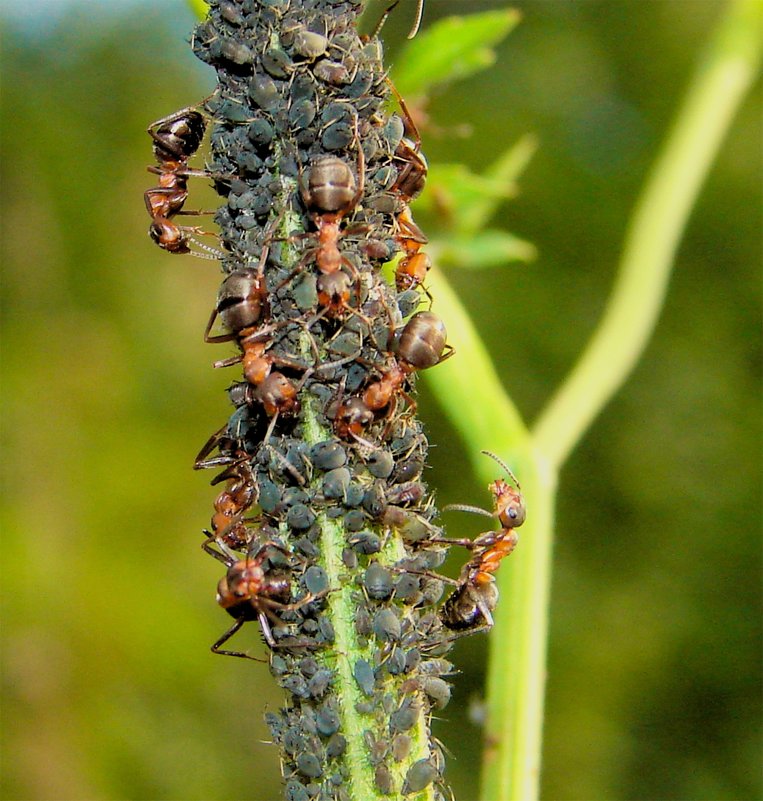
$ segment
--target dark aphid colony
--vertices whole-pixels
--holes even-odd
[[[222,563],[216,600],[234,621],[211,648],[216,653],[250,659],[238,631],[252,621],[269,650],[271,673],[287,694],[283,709],[266,717],[279,751],[287,799],[446,798],[443,753],[428,731],[431,714],[449,703],[451,664],[443,658],[454,638],[491,627],[497,597],[493,573],[514,545],[525,512],[520,492],[501,479],[490,486],[500,529],[469,540],[449,540],[436,523],[435,503],[422,478],[429,443],[416,416],[415,375],[454,355],[425,283],[430,262],[423,249],[428,240],[414,221],[409,205],[422,191],[428,174],[417,129],[387,77],[378,38],[358,36],[355,26],[361,0],[212,0],[208,16],[191,38],[194,54],[217,70],[217,90],[197,108],[185,108],[150,125],[158,185],[145,193],[152,240],[169,252],[219,260],[224,275],[203,336],[221,351],[213,366],[235,369],[228,392],[234,411],[200,450],[194,467],[214,470],[218,494],[202,549]],[[207,178],[224,200],[213,216],[221,232],[212,245],[204,226],[178,223],[179,217],[203,214],[185,208],[193,178]],[[436,573],[452,543],[468,548],[472,555],[456,583]],[[190,166],[206,135],[211,154],[204,168]],[[381,275],[382,264],[398,257],[393,285]],[[448,581],[456,587],[443,603],[443,588]]]

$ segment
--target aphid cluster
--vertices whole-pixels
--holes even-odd
[[[228,642],[248,621],[256,621],[270,652],[270,669],[289,697],[284,709],[267,716],[273,739],[280,746],[287,799],[342,799],[347,797],[349,734],[363,730],[363,752],[373,767],[375,793],[398,798],[432,787],[442,798],[444,758],[428,734],[429,715],[448,703],[450,663],[443,658],[455,636],[491,626],[497,595],[491,574],[513,546],[522,497],[502,480],[491,485],[501,529],[470,540],[449,540],[435,523],[434,501],[422,479],[428,448],[412,394],[417,371],[434,367],[453,353],[424,283],[430,261],[422,249],[427,242],[408,206],[423,189],[427,171],[417,131],[400,97],[401,116],[389,112],[390,91],[378,39],[358,36],[354,23],[362,4],[357,0],[212,0],[208,19],[195,28],[193,52],[217,70],[218,88],[198,109],[185,109],[150,126],[160,185],[145,192],[153,240],[170,252],[212,256],[199,228],[175,224],[188,196],[188,177],[208,176],[225,202],[216,212],[223,279],[203,337],[211,344],[233,343],[237,353],[217,359],[217,369],[241,364],[241,375],[227,391],[235,411],[199,452],[195,468],[220,470],[211,483],[221,486],[202,548],[224,565],[216,599],[235,621],[213,646],[215,652],[251,659],[244,650],[232,650]],[[445,579],[435,572],[454,542],[473,551],[451,595],[441,603]],[[203,171],[188,166],[209,128],[211,154]],[[380,266],[399,254],[394,287],[383,279]],[[353,701],[335,695],[339,674],[352,684]]]

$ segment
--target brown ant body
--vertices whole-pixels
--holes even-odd
[[[264,272],[261,267],[257,270],[248,269],[230,273],[220,287],[217,302],[208,322],[204,336],[205,342],[214,343],[236,340],[242,351],[241,355],[216,362],[214,367],[223,367],[242,362],[244,375],[248,383],[254,387],[257,399],[261,401],[267,414],[272,417],[277,413],[288,415],[298,413],[300,407],[295,386],[284,374],[271,370],[275,364],[307,369],[305,365],[266,353],[272,344],[271,331],[259,325],[263,317],[269,313],[267,301],[267,290]],[[209,335],[218,315],[229,330],[227,334]]]
[[[242,560],[236,560],[222,555],[207,543],[203,545],[205,550],[227,566],[226,575],[219,581],[217,589],[217,603],[236,620],[233,624],[210,648],[215,653],[249,659],[255,659],[244,652],[224,650],[220,647],[239,630],[245,622],[258,620],[266,643],[272,650],[281,647],[301,647],[307,644],[298,640],[290,643],[276,643],[269,623],[282,624],[275,612],[297,610],[319,597],[310,593],[294,603],[289,602],[291,595],[291,570],[287,567],[275,567],[270,564],[274,550],[289,555],[282,546],[270,540],[261,544],[253,554]]]
[[[217,497],[214,502],[215,511],[210,524],[212,532],[210,540],[215,540],[228,548],[241,551],[248,546],[251,536],[243,518],[244,513],[251,507],[256,498],[256,488],[245,453],[241,459],[215,479],[212,483],[216,484],[228,479],[228,485]]]
[[[444,324],[438,316],[428,310],[414,314],[403,328],[397,343],[396,356],[382,373],[380,378],[367,386],[360,398],[351,398],[339,405],[335,418],[335,430],[338,436],[345,438],[358,438],[362,431],[374,418],[374,412],[390,407],[390,415],[394,408],[389,406],[397,394],[402,394],[412,408],[416,402],[402,390],[410,375],[416,372],[436,365],[453,355],[454,350],[446,344],[447,334]]]
[[[404,253],[397,265],[395,271],[395,282],[398,292],[422,286],[432,265],[430,257],[421,251],[422,246],[426,244],[428,240],[413,219],[407,204],[396,219],[400,232],[397,239]]]
[[[170,219],[178,214],[197,215],[203,212],[182,210],[188,196],[187,181],[188,176],[206,176],[207,172],[188,169],[188,161],[199,148],[206,129],[204,118],[198,111],[187,108],[152,123],[147,130],[153,141],[153,150],[159,167],[150,166],[147,170],[159,176],[159,185],[144,192],[145,205],[152,221],[149,231],[152,240],[160,247],[171,253],[192,253],[189,243],[194,242],[191,234],[214,235],[195,226],[179,226]],[[217,252],[199,243],[195,244],[215,255],[195,254],[202,257],[214,258]]]
[[[499,530],[486,532],[471,540],[433,539],[432,541],[463,545],[473,551],[473,556],[463,567],[455,589],[445,602],[440,612],[440,619],[445,627],[465,634],[492,627],[494,623],[492,615],[498,600],[498,592],[494,576],[502,560],[514,550],[518,539],[515,530],[525,521],[526,509],[518,482],[505,463],[489,451],[482,451],[501,465],[516,485],[516,489],[500,478],[488,486],[494,498],[494,509],[492,513],[478,507],[459,505],[447,507],[449,509],[473,512],[497,518],[501,526]]]
[[[359,143],[356,119],[355,124],[355,139],[358,144],[357,169],[357,182],[350,167],[338,157],[327,155],[315,157],[311,161],[307,182],[300,178],[300,194],[317,231],[293,235],[290,239],[309,237],[316,240],[316,246],[309,249],[292,272],[277,288],[285,285],[301,272],[309,261],[313,260],[320,273],[317,284],[318,300],[328,317],[338,317],[348,309],[351,279],[355,280],[359,292],[360,276],[357,268],[339,249],[339,240],[348,233],[348,229],[341,229],[341,220],[355,209],[363,195],[365,166],[362,148]]]
[[[422,285],[431,266],[431,260],[427,254],[420,252],[422,246],[429,241],[413,219],[409,205],[424,189],[428,172],[427,162],[420,150],[421,140],[418,130],[405,102],[392,84],[389,84],[396,96],[403,115],[404,128],[411,136],[403,136],[395,149],[394,159],[402,163],[398,171],[397,177],[390,189],[402,203],[402,208],[396,217],[396,222],[399,232],[397,239],[404,253],[403,258],[397,263],[395,279],[398,292]]]

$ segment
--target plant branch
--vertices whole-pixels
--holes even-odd
[[[732,0],[697,70],[672,129],[652,169],[628,227],[617,279],[604,317],[577,365],[544,410],[533,428],[535,444],[553,466],[559,469],[598,413],[629,376],[649,340],[663,302],[677,246],[694,203],[723,138],[756,73],[760,57],[763,4],[758,0]]]

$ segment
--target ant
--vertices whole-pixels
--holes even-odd
[[[247,546],[251,540],[251,536],[242,516],[255,502],[257,491],[247,456],[244,452],[238,461],[212,481],[214,485],[226,480],[230,483],[217,497],[214,502],[215,512],[210,521],[211,530],[210,541],[215,540],[222,546],[236,550],[241,550]]]
[[[160,247],[171,253],[192,253],[189,243],[194,242],[209,254],[193,253],[202,258],[217,258],[217,251],[192,239],[191,234],[214,235],[194,226],[178,226],[170,219],[178,214],[197,215],[204,213],[199,211],[182,211],[188,196],[187,178],[191,176],[208,176],[205,171],[188,169],[188,161],[199,148],[206,129],[206,123],[201,113],[191,108],[185,108],[151,124],[147,130],[153,141],[153,151],[159,166],[148,166],[148,171],[159,176],[159,185],[144,192],[145,205],[152,221],[149,231],[152,240]]]
[[[368,385],[360,398],[351,398],[338,406],[335,417],[335,431],[341,438],[359,438],[363,430],[374,418],[374,412],[387,408],[396,394],[400,392],[412,408],[416,406],[415,401],[402,390],[406,381],[412,373],[437,365],[455,353],[452,347],[446,344],[447,334],[444,324],[440,318],[430,311],[422,311],[413,315],[400,333],[396,349],[397,355],[388,369],[384,370],[378,380]]]
[[[388,84],[397,100],[403,115],[404,132],[410,135],[402,137],[395,150],[393,158],[402,163],[395,181],[390,189],[406,206],[420,195],[424,189],[428,172],[428,165],[426,159],[420,151],[421,145],[421,136],[406,103],[392,82],[388,79]]]
[[[397,357],[390,368],[382,373],[381,378],[367,387],[363,394],[362,399],[370,409],[377,411],[387,407],[395,393],[401,390],[409,375],[420,370],[435,366],[450,357],[455,353],[452,347],[446,344],[447,332],[443,321],[431,311],[422,311],[413,315],[403,328],[398,338],[396,349]],[[409,403],[415,407],[415,402],[408,398]]]
[[[288,415],[298,413],[300,406],[297,397],[297,388],[283,373],[271,371],[274,363],[306,370],[307,366],[288,359],[269,355],[265,353],[272,344],[272,328],[261,328],[257,325],[264,314],[268,316],[267,289],[262,263],[258,270],[246,269],[230,273],[220,287],[217,302],[210,316],[204,335],[205,343],[215,343],[236,340],[243,351],[241,355],[215,362],[214,367],[226,367],[241,361],[245,378],[256,390],[256,397],[262,402],[267,414],[272,417],[278,412]],[[227,334],[216,335],[209,334],[218,315],[229,330]]]
[[[288,643],[279,643],[275,641],[270,624],[282,625],[282,621],[276,616],[276,611],[293,611],[301,608],[318,598],[322,594],[308,594],[295,602],[289,603],[291,595],[291,570],[287,567],[273,565],[273,550],[280,552],[288,557],[289,553],[283,546],[269,539],[245,559],[237,560],[222,554],[210,546],[208,541],[202,545],[204,550],[226,565],[227,572],[217,585],[217,603],[235,619],[233,625],[210,647],[214,653],[260,661],[243,652],[224,650],[220,647],[228,640],[248,621],[258,620],[266,644],[272,649],[294,647],[306,647],[310,641],[297,638]]]
[[[390,191],[397,195],[402,204],[402,209],[396,217],[396,222],[399,232],[397,239],[404,253],[403,257],[397,264],[395,276],[396,288],[401,291],[422,285],[431,266],[431,261],[428,255],[419,251],[429,241],[413,219],[409,205],[424,189],[428,172],[427,162],[420,150],[421,140],[419,132],[404,100],[391,82],[390,86],[397,99],[403,114],[404,129],[411,134],[411,138],[403,136],[395,149],[394,158],[403,164],[398,171],[397,177]]]
[[[357,182],[351,169],[343,160],[331,155],[316,156],[311,160],[307,182],[300,176],[300,195],[317,230],[290,236],[291,240],[306,237],[314,238],[318,244],[306,252],[293,271],[276,289],[283,287],[302,271],[307,263],[313,259],[320,273],[317,284],[319,302],[324,308],[326,316],[335,317],[346,311],[350,295],[351,277],[356,283],[358,297],[360,293],[360,275],[358,269],[338,248],[339,239],[348,234],[349,230],[340,228],[341,220],[355,209],[363,196],[365,181],[365,161],[359,138],[357,117],[354,121],[355,139],[357,146]],[[350,275],[342,271],[343,266],[349,271]]]
[[[446,600],[439,614],[441,621],[446,628],[465,634],[491,628],[494,624],[492,613],[497,606],[498,592],[494,576],[502,560],[515,549],[518,539],[515,529],[524,523],[526,516],[525,504],[518,481],[506,464],[492,452],[481,451],[500,465],[515,484],[516,489],[500,478],[490,484],[489,488],[494,498],[494,512],[489,512],[478,507],[463,505],[451,505],[445,509],[471,512],[498,519],[501,526],[499,530],[486,532],[473,539],[432,539],[431,542],[445,542],[469,548],[474,555],[463,567],[454,591]]]
[[[422,246],[429,241],[413,220],[409,207],[405,206],[402,212],[398,215],[397,220],[401,233],[397,238],[404,254],[397,264],[395,270],[395,281],[396,289],[400,292],[420,286],[429,297],[431,302],[431,296],[423,284],[432,265],[431,260],[427,253],[420,252]]]

